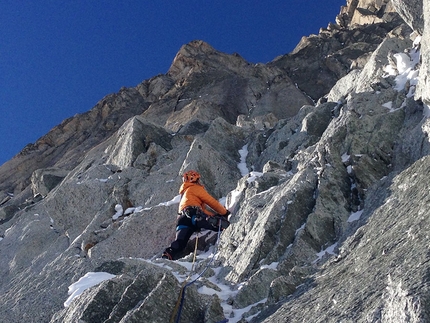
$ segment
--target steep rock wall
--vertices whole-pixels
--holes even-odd
[[[427,52],[421,54],[421,65],[413,65],[414,73],[421,72],[417,92],[413,81],[401,82],[402,74],[394,59],[396,54],[420,50],[410,27],[388,9],[388,2],[350,1],[346,11],[350,16],[365,3],[381,10],[383,21],[368,25],[330,26],[319,35],[302,41],[294,52],[267,65],[250,65],[239,56],[220,53],[204,42],[196,41],[181,48],[169,71],[103,100],[90,113],[67,120],[36,144],[52,141],[49,150],[39,148],[27,154],[28,164],[21,164],[25,151],[0,170],[6,180],[3,190],[23,191],[7,198],[1,204],[0,243],[0,313],[11,322],[167,322],[175,313],[175,303],[192,265],[193,244],[197,239],[199,248],[195,272],[204,274],[187,290],[182,320],[189,322],[218,322],[228,317],[232,322],[393,322],[428,322],[427,183],[430,123],[426,117],[426,106],[416,99],[426,94]],[[190,168],[198,169],[209,192],[232,208],[231,226],[223,232],[215,248],[216,233],[202,233],[193,239],[180,262],[159,259],[160,253],[173,240],[181,173]],[[314,105],[295,86],[286,69],[292,56],[297,60],[322,62],[311,49],[316,44],[323,44],[327,53],[335,53],[342,63],[325,65],[339,73],[329,79],[335,87],[307,84],[319,96],[319,90],[327,97]],[[90,272],[106,272],[116,276],[87,290],[64,307],[69,287]],[[28,184],[36,156],[43,161],[55,155],[53,167],[34,172],[32,186]],[[13,178],[5,174],[12,165],[25,166]],[[55,185],[43,180],[44,173],[60,175]],[[346,47],[340,47],[342,37],[352,36]],[[306,73],[319,78],[309,63]],[[83,138],[76,147],[70,138]],[[424,31],[422,47],[427,45]],[[93,120],[97,126],[90,132]]]

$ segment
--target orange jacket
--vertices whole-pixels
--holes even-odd
[[[205,189],[201,184],[195,183],[185,182],[180,186],[179,192],[182,196],[179,206],[179,213],[186,207],[191,206],[196,206],[201,208],[206,214],[210,216],[214,215],[213,213],[206,209],[206,205],[207,205],[219,214],[223,215],[227,213],[227,209],[208,193]]]

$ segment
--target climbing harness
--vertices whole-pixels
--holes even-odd
[[[194,283],[205,273],[212,263],[215,257],[218,248],[219,240],[221,232],[221,221],[219,221],[218,227],[217,240],[215,246],[214,255],[200,274],[192,281],[187,283],[189,279],[194,268],[196,257],[198,236],[196,240],[193,262],[192,267],[190,274],[184,282],[181,289],[178,299],[178,301],[172,314],[170,321],[170,323],[179,323],[183,306],[185,299],[185,292],[186,288]],[[228,319],[225,319],[216,323],[224,323],[228,322]],[[174,320],[176,314],[176,322]]]

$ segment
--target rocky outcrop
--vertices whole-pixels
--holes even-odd
[[[181,131],[185,133],[183,128],[189,127],[190,123],[199,123],[201,128],[207,127],[210,122],[218,117],[222,117],[230,123],[235,124],[239,116],[243,116],[248,120],[252,121],[256,118],[272,113],[276,118],[280,119],[293,116],[302,105],[310,103],[309,99],[301,92],[283,71],[276,68],[259,64],[255,65],[247,62],[237,54],[229,55],[217,51],[208,44],[201,41],[194,41],[182,47],[176,56],[167,74],[175,82],[175,86],[170,89],[161,100],[152,104],[148,110],[143,114],[145,118],[174,132]]]
[[[398,13],[395,9],[391,0],[381,0],[377,1],[369,0],[351,0],[347,2],[347,6],[342,7],[340,14],[336,18],[336,22],[340,24],[343,27],[354,27],[359,25],[376,24],[387,22],[394,19]]]
[[[392,3],[395,9],[403,19],[407,22],[410,27],[416,31],[421,35],[423,34],[424,30],[424,20],[423,1],[421,0],[406,1],[402,0],[392,0]]]
[[[347,6],[342,7],[340,14],[336,18],[336,24],[330,23],[326,28],[322,28],[319,34],[303,37],[297,46],[291,53],[279,57],[267,65],[275,66],[284,70],[300,89],[306,93],[315,101],[326,95],[339,79],[349,74],[351,70],[363,68],[371,54],[391,30],[400,24],[401,20],[393,8],[389,0],[380,1],[368,0],[354,0],[348,2]]]
[[[169,322],[171,315],[171,309],[175,307],[181,288],[171,271],[143,261],[125,259],[120,261],[110,262],[102,264],[97,270],[104,272],[112,272],[116,277],[99,285],[95,288],[88,291],[79,298],[79,302],[74,302],[66,309],[55,315],[51,322],[117,322],[121,321],[126,322]],[[218,298],[207,296],[202,303],[202,295],[198,294],[194,286],[188,290],[187,301],[184,305],[182,320],[198,323],[204,320],[208,322],[220,322],[224,316]]]
[[[68,172],[67,170],[59,169],[47,168],[43,168],[45,169],[40,169],[35,171],[32,175],[31,179],[33,195],[35,196],[40,195],[44,197],[53,189],[67,176]]]
[[[417,98],[419,98],[428,106],[430,106],[430,90],[429,92],[430,84],[430,69],[429,71],[430,56],[429,52],[430,46],[430,37],[428,33],[423,33],[421,44],[422,54],[421,61],[420,78],[420,82],[417,87]],[[430,5],[425,1],[423,1],[424,21],[424,26],[425,30],[429,30],[430,26]]]
[[[78,164],[89,150],[103,141],[108,137],[116,132],[123,123],[131,117],[140,114],[148,107],[148,103],[136,89],[122,89],[119,93],[106,96],[94,108],[87,112],[65,120],[59,125],[55,127],[47,134],[39,139],[35,143],[29,144],[16,156],[2,166],[0,174],[0,194],[11,193],[17,195],[24,194],[24,198],[29,198],[29,192],[25,189],[29,186],[32,173],[38,169],[53,167],[70,170]]]
[[[338,17],[339,23],[301,41],[293,52],[265,65],[250,65],[238,55],[221,53],[200,40],[182,46],[168,72],[101,100],[90,112],[68,119],[0,168],[2,199],[0,203],[0,314],[10,322],[167,322],[180,315],[180,322],[315,322],[428,322],[429,283],[428,272],[427,174],[430,166],[427,63],[428,36],[424,30],[421,40],[413,18],[391,11],[399,6],[387,1],[349,1]],[[231,225],[219,235],[211,231],[194,234],[181,260],[173,262],[158,257],[174,237],[181,175],[187,169],[198,169],[206,189],[232,211]],[[75,296],[67,293],[86,277],[99,274],[108,277]],[[424,3],[424,23],[428,22],[428,5]],[[186,282],[185,301],[179,305]],[[293,65],[302,72],[294,75]]]
[[[105,163],[115,165],[121,168],[134,166],[147,168],[149,170],[156,162],[157,151],[164,152],[172,149],[171,140],[171,136],[164,128],[158,127],[146,122],[140,117],[133,117],[125,123],[115,135],[115,142],[104,151],[108,157]]]
[[[297,321],[316,322],[426,322],[430,319],[427,304],[429,300],[428,261],[428,252],[423,248],[417,248],[416,245],[424,241],[428,231],[422,229],[428,226],[428,219],[423,212],[428,201],[428,195],[423,189],[426,185],[427,179],[425,174],[429,171],[430,161],[428,157],[424,157],[394,178],[387,177],[369,192],[372,196],[366,205],[360,222],[362,226],[343,243],[338,255],[322,267],[321,271],[301,286],[298,298],[292,298],[275,313],[261,322]]]

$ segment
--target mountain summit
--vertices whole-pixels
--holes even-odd
[[[429,322],[429,240],[430,230],[428,179],[430,168],[430,94],[429,77],[430,63],[430,5],[420,0],[352,0],[342,7],[335,21],[315,35],[304,37],[293,51],[266,64],[250,64],[238,54],[224,54],[199,39],[181,47],[167,73],[158,75],[132,88],[124,88],[101,99],[91,110],[66,120],[0,167],[0,314],[5,322],[95,323],[168,322],[266,322]],[[162,259],[161,254],[174,238],[182,173],[191,169],[199,171],[206,190],[231,210],[230,226],[222,232],[200,232],[191,238],[186,250],[178,262]]]

